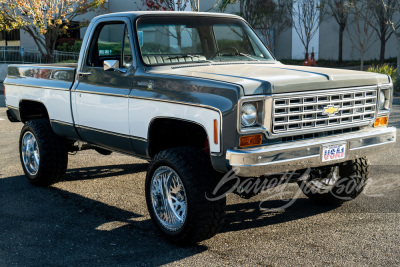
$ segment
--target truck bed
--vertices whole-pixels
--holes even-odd
[[[77,64],[45,64],[41,65],[12,65],[8,66],[7,75],[5,83],[23,85],[45,87],[53,87],[57,88],[70,89],[74,81],[74,77],[77,66]]]
[[[22,101],[32,101],[42,103],[48,108],[50,120],[55,119],[60,120],[64,122],[73,123],[71,111],[71,101],[70,90],[74,83],[77,64],[42,64],[40,65],[9,65],[7,72],[7,76],[4,82],[7,97],[6,104],[9,109],[18,110]]]

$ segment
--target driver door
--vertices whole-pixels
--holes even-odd
[[[131,24],[127,18],[116,18],[111,20],[101,20],[94,26],[85,58],[82,63],[79,75],[79,81],[73,93],[75,98],[76,126],[81,137],[86,142],[98,145],[102,147],[127,152],[132,151],[132,147],[129,135],[128,100],[128,96],[132,87],[134,72],[132,41],[132,31],[130,27]],[[104,63],[113,62],[114,69],[105,70]],[[116,65],[114,63],[118,61]]]

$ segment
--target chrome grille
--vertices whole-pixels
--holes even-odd
[[[276,135],[283,135],[287,133],[295,133],[302,134],[305,132],[316,132],[335,128],[350,127],[357,125],[366,125],[372,122],[375,118],[377,102],[378,91],[377,87],[363,87],[363,88],[343,90],[336,90],[333,92],[318,92],[303,94],[296,94],[273,97],[273,106],[272,133]]]

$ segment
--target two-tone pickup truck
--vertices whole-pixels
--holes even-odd
[[[373,73],[283,65],[276,60],[248,24],[238,16],[222,14],[179,12],[125,12],[96,17],[89,25],[80,54],[78,65],[9,65],[5,82],[7,113],[10,120],[24,123],[20,137],[20,156],[23,169],[29,181],[35,185],[46,186],[62,180],[67,168],[68,152],[86,149],[94,149],[103,155],[115,151],[150,160],[145,186],[147,204],[150,215],[155,224],[168,239],[177,243],[193,243],[209,238],[217,233],[224,221],[226,200],[224,196],[213,198],[214,191],[227,174],[242,179],[251,177],[266,179],[280,173],[308,170],[294,179],[308,197],[317,201],[339,203],[353,199],[361,193],[368,177],[368,161],[365,156],[396,142],[396,129],[388,126],[388,118],[391,108],[393,85],[390,77]],[[239,188],[235,192],[251,195]]]

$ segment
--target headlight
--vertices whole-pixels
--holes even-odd
[[[380,92],[379,103],[379,108],[380,110],[385,109],[386,97],[384,92],[382,91]]]
[[[258,117],[257,113],[257,109],[255,105],[253,104],[247,103],[242,106],[242,109],[241,122],[243,126],[248,127],[255,125],[257,122],[257,117]]]

